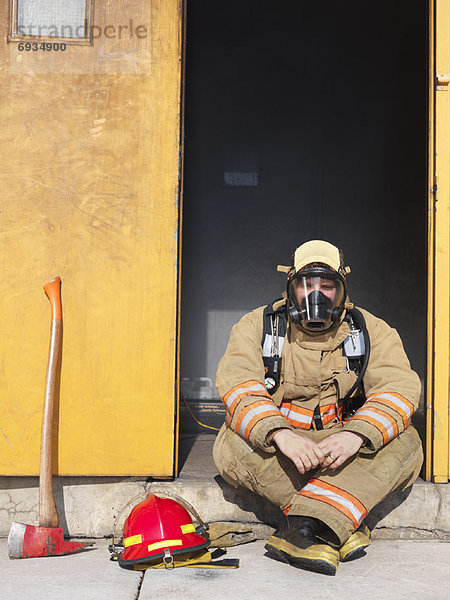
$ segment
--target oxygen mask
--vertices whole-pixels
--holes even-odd
[[[320,332],[328,329],[338,322],[342,314],[346,297],[346,288],[345,281],[342,275],[329,269],[320,267],[306,268],[293,275],[288,281],[289,315],[291,322],[295,323],[308,332]]]

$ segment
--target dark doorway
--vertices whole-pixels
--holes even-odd
[[[226,348],[230,328],[244,313],[279,296],[284,287],[284,276],[276,271],[276,264],[287,264],[295,247],[310,238],[327,239],[345,250],[346,264],[350,265],[349,288],[351,299],[399,329],[414,370],[424,379],[426,354],[426,277],[427,1],[380,1],[375,3],[291,0],[272,1],[264,0],[188,0],[187,26],[185,180],[183,219],[181,362],[184,392],[192,398],[216,397],[214,379],[217,363]]]

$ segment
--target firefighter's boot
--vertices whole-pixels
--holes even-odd
[[[270,557],[286,562],[296,567],[329,575],[336,575],[339,559],[339,552],[324,542],[319,541],[317,536],[324,526],[319,520],[305,517],[295,516],[288,518],[287,523],[282,525],[268,540],[265,547]]]
[[[346,542],[340,547],[339,552],[340,561],[345,562],[352,561],[365,555],[365,548],[371,544],[371,538],[370,531],[366,525],[362,524],[357,530],[353,532]]]

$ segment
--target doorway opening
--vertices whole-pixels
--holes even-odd
[[[182,257],[181,354],[182,393],[192,406],[221,406],[214,384],[216,366],[225,350],[231,326],[245,313],[278,297],[285,287],[284,275],[276,272],[276,264],[287,264],[295,247],[308,239],[323,238],[342,248],[352,271],[348,279],[351,301],[384,319],[399,331],[412,365],[424,383],[426,369],[427,257],[427,177],[428,3],[424,0],[393,2],[383,0],[369,6],[353,0],[343,3],[288,0],[276,4],[267,0],[187,1],[186,122]],[[181,432],[193,424],[188,415],[181,419]]]

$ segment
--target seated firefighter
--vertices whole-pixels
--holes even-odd
[[[347,296],[346,276],[351,269],[343,266],[342,253],[329,242],[314,240],[301,245],[294,253],[292,267],[278,267],[288,273],[286,297],[246,314],[233,328],[225,354],[219,363],[216,385],[226,407],[226,420],[219,433],[214,446],[214,460],[220,474],[233,486],[244,486],[280,507],[286,517],[265,546],[269,556],[297,567],[334,575],[340,562],[360,557],[370,542],[370,532],[363,522],[369,511],[395,489],[405,489],[417,478],[423,460],[421,442],[410,418],[419,401],[421,381],[410,366],[398,333],[380,319],[362,309],[356,309]]]

